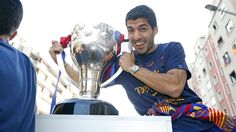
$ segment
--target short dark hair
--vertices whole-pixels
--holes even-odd
[[[10,35],[12,33],[17,30],[21,22],[23,15],[23,8],[21,3],[20,0],[0,0],[0,35],[4,35],[6,34]]]
[[[157,27],[156,17],[154,11],[149,7],[145,5],[141,5],[137,6],[132,9],[127,13],[126,18],[126,24],[127,26],[127,21],[130,20],[135,20],[139,18],[145,18],[149,21],[148,22],[152,28]]]

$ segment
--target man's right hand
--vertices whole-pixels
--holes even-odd
[[[49,49],[49,52],[52,58],[57,65],[57,60],[56,55],[61,53],[63,51],[63,47],[62,46],[58,41],[54,40],[52,41],[52,45]]]

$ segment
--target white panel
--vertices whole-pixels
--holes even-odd
[[[172,132],[171,118],[168,116],[134,116],[130,117],[126,116],[121,117],[123,116],[93,115],[37,115],[36,118],[36,132],[152,132],[156,131],[161,132]]]

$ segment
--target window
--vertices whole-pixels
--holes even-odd
[[[236,44],[233,44],[232,48],[233,50],[233,52],[236,56]]]
[[[227,113],[227,109],[225,108],[222,110],[226,113]]]
[[[221,47],[222,46],[224,42],[222,37],[220,35],[220,37],[217,42],[219,44],[216,46]]]
[[[213,107],[216,103],[216,101],[214,97],[211,97],[211,103]]]
[[[219,101],[223,100],[222,99],[222,94],[219,90],[218,95]]]
[[[229,87],[229,86],[226,82],[225,87],[226,85],[226,89],[225,89],[227,94],[230,94],[231,93]]]
[[[212,66],[213,66],[211,61],[209,61],[209,67],[212,68]]]
[[[229,20],[226,25],[225,28],[228,34],[231,33],[232,29],[234,28],[234,25],[232,21],[233,20]]]
[[[235,71],[232,71],[230,74],[230,79],[232,83],[236,83],[236,75]]]
[[[203,70],[203,74],[205,77],[206,73],[207,73],[205,68],[203,68],[202,72]]]
[[[218,12],[218,13],[221,19],[224,17],[226,8],[224,4],[223,3],[220,7],[220,10],[223,10]]]
[[[218,30],[218,25],[215,21],[213,27],[213,28],[215,32],[216,32],[217,28]]]
[[[208,81],[206,84],[208,90],[212,89],[211,88],[211,83]]]
[[[227,51],[223,56],[224,61],[225,65],[226,65],[230,64],[231,60],[230,56],[229,55]]]
[[[198,82],[201,83],[202,81],[200,74],[198,77]]]
[[[201,55],[199,58],[199,64],[202,64],[203,63],[203,59]]]
[[[208,49],[206,48],[204,49],[206,56],[208,53]]]
[[[218,79],[216,75],[213,76],[214,85],[216,85],[218,81]]]

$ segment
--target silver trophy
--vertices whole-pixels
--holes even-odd
[[[125,41],[129,41],[124,39],[124,35],[117,31],[107,24],[103,23],[98,23],[93,25],[77,24],[74,28],[71,34],[71,40],[69,43],[70,55],[78,71],[78,74],[80,81],[76,83],[80,91],[80,95],[79,99],[70,99],[62,103],[63,105],[74,102],[75,104],[72,108],[78,108],[77,112],[63,112],[65,113],[93,114],[90,109],[94,109],[92,111],[96,111],[96,109],[102,109],[98,107],[102,106],[105,111],[110,111],[104,109],[105,107],[108,108],[107,105],[112,108],[113,113],[107,113],[101,112],[97,114],[114,114],[114,109],[111,104],[97,99],[99,95],[100,88],[107,85],[122,72],[121,68],[116,69],[116,73],[104,81],[101,81],[102,72],[104,72],[104,68],[114,57],[118,57],[120,52],[120,44]],[[62,106],[55,107],[54,113],[59,113],[61,114],[63,110],[56,108],[62,108]],[[95,101],[97,105],[95,108],[91,108],[91,106]],[[88,110],[84,110],[85,107]]]

